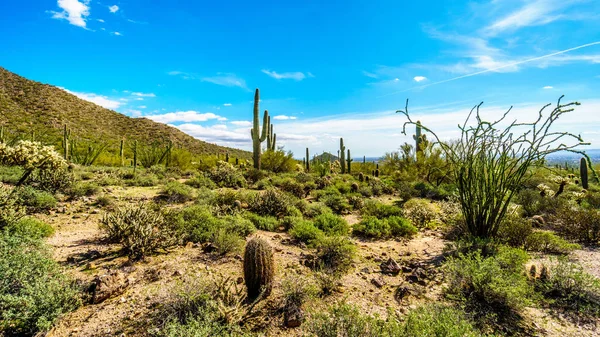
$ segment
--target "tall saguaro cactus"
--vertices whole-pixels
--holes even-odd
[[[251,130],[251,136],[253,144],[253,160],[255,169],[261,169],[261,143],[265,141],[267,137],[267,133],[269,128],[269,117],[268,112],[269,111],[265,110],[263,118],[263,122],[262,133],[260,129],[259,112],[259,104],[260,98],[259,93],[259,89],[256,89],[255,94],[254,100],[253,121],[253,127]]]
[[[582,186],[584,189],[588,189],[589,188],[588,179],[588,173],[587,162],[586,158],[581,158],[580,163],[580,174],[581,178]]]
[[[133,146],[132,151],[133,149],[133,171],[135,177],[137,165],[137,150],[138,144],[137,140],[135,140]]]
[[[270,151],[275,151],[276,149],[276,135],[274,132],[274,127],[272,123],[271,125],[271,118],[269,115],[267,123],[269,127],[268,126],[267,137],[267,150]]]
[[[120,157],[121,167],[124,166],[124,148],[125,142],[124,137],[122,140],[121,138],[120,145],[119,155]]]
[[[341,170],[341,174],[345,174],[346,173],[345,160],[345,148],[343,140],[343,138],[340,138],[340,158]]]
[[[350,174],[351,174],[351,162],[354,160],[351,158],[350,149],[348,149],[347,152],[347,156],[346,160],[347,164],[347,173]]]
[[[306,160],[305,164],[306,166],[306,171],[309,172],[310,170],[310,162],[309,149],[307,146],[306,151],[306,158],[305,156]]]

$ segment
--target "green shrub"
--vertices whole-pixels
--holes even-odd
[[[337,214],[342,214],[350,209],[350,205],[345,197],[341,195],[335,194],[329,194],[323,196],[319,198],[319,201],[323,203]]]
[[[314,244],[317,248],[316,254],[318,263],[317,268],[327,273],[340,274],[347,272],[350,268],[356,253],[356,247],[352,241],[346,237],[338,236],[330,236],[332,237],[323,236]]]
[[[298,240],[307,244],[312,244],[319,241],[323,236],[324,238],[324,233],[311,222],[306,220],[295,222],[289,231],[289,235],[294,239]]]
[[[402,209],[396,206],[392,205],[388,205],[383,203],[376,200],[366,200],[362,209],[361,210],[361,215],[366,216],[374,216],[380,219],[386,218],[392,216],[401,216],[403,213]]]
[[[379,219],[374,216],[364,216],[362,220],[357,224],[353,225],[353,233],[357,235],[366,237],[375,238],[385,238],[390,236],[391,232],[390,227],[386,219]]]
[[[173,181],[166,184],[160,193],[162,197],[166,199],[167,202],[174,203],[181,203],[189,201],[194,198],[194,190],[190,187],[177,181]]]
[[[395,330],[402,336],[425,337],[433,336],[440,337],[473,337],[484,336],[479,330],[475,328],[473,322],[469,320],[463,312],[457,309],[441,305],[432,304],[420,307],[410,311],[405,320],[400,330]]]
[[[216,185],[220,187],[237,188],[243,188],[247,186],[246,180],[240,171],[232,165],[223,161],[219,161],[215,167],[209,171],[208,175],[213,181]]]
[[[482,322],[490,319],[493,323],[498,317],[505,318],[517,313],[526,305],[530,303],[529,299],[532,293],[532,289],[525,274],[524,264],[528,258],[527,254],[522,250],[506,247],[499,247],[497,254],[485,257],[478,251],[449,258],[444,266],[444,271],[448,281],[448,286],[445,293],[449,298],[461,301],[466,304],[468,310],[474,312],[481,317]]]
[[[331,214],[332,210],[328,207],[322,203],[318,202],[315,202],[308,205],[305,210],[304,209],[303,215],[309,218],[314,218],[320,215],[325,214]]]
[[[411,199],[404,204],[404,216],[410,220],[413,224],[419,228],[423,228],[429,225],[433,221],[437,220],[439,213],[435,206],[431,202],[427,200],[421,199]]]
[[[24,216],[25,216],[25,208],[18,204],[18,200],[12,194],[12,189],[5,187],[0,185],[0,230],[16,222]]]
[[[63,192],[67,192],[75,182],[74,174],[70,168],[66,166],[62,166],[53,170],[35,170],[31,176],[27,179],[26,184],[33,186],[40,190],[52,193]]]
[[[9,184],[14,185],[16,185],[24,173],[24,171],[21,167],[17,166],[0,166],[0,182]]]
[[[275,217],[269,216],[262,216],[249,212],[243,215],[246,219],[250,220],[257,229],[269,231],[274,231],[277,229],[279,222]]]
[[[195,188],[200,188],[204,187],[210,189],[214,189],[217,187],[215,183],[209,178],[207,177],[203,174],[197,174],[192,178],[186,181],[185,182],[186,185],[191,186]]]
[[[92,182],[79,182],[72,185],[66,192],[69,197],[73,199],[92,196],[99,192],[100,189],[98,185]]]
[[[321,230],[328,235],[347,235],[350,231],[350,227],[346,220],[334,214],[323,214],[316,217],[313,221],[315,226]]]
[[[552,224],[553,229],[566,238],[578,241],[587,245],[592,245],[600,242],[600,211],[595,209],[588,209],[569,207],[564,207],[558,212],[553,219]]]
[[[245,242],[244,238],[239,234],[235,232],[230,232],[223,228],[219,228],[211,233],[211,243],[217,248],[215,252],[219,255],[225,255],[229,253],[239,253],[241,252]]]
[[[279,217],[290,215],[293,201],[292,197],[275,189],[269,189],[269,190],[256,194],[249,199],[249,210],[260,215],[267,215]]]
[[[293,195],[298,198],[304,198],[306,195],[305,186],[302,184],[294,180],[293,178],[288,178],[290,179],[285,179],[281,184],[277,184],[282,191],[287,192]]]
[[[15,222],[8,225],[5,229],[8,234],[25,238],[40,239],[48,237],[54,234],[54,228],[48,224],[42,221],[32,217],[24,217]]]
[[[101,207],[112,207],[115,203],[115,198],[107,195],[100,195],[96,200],[95,205]]]
[[[580,245],[571,243],[556,235],[552,232],[548,231],[535,231],[527,236],[524,243],[524,247],[526,250],[543,252],[545,253],[549,253],[566,254],[576,249],[581,249]]]
[[[57,201],[53,195],[47,192],[37,190],[30,186],[25,186],[18,188],[16,195],[22,205],[27,206],[30,211],[35,212],[46,211],[56,207]]]
[[[159,184],[159,180],[157,176],[153,174],[139,174],[132,178],[134,179],[127,180],[125,181],[128,186],[150,187],[155,186]]]
[[[282,150],[278,150],[274,151],[267,151],[261,155],[261,167],[265,170],[277,173],[294,172],[296,168],[296,162],[291,151],[286,153]]]
[[[175,211],[168,214],[168,221],[176,224],[183,238],[184,241],[199,242],[201,243],[210,241],[212,237],[212,233],[216,231],[221,225],[221,221],[213,215],[209,207],[200,205],[193,205],[182,209],[179,211]]]
[[[144,258],[148,254],[155,252],[159,249],[166,248],[176,244],[179,240],[176,230],[171,222],[166,221],[162,214],[153,210],[147,204],[140,204],[136,206],[128,206],[107,214],[101,219],[100,226],[105,232],[109,240],[121,244],[125,252],[131,259],[136,260]]]
[[[80,304],[80,300],[73,284],[66,276],[62,274],[59,266],[52,258],[47,248],[38,240],[27,237],[34,235],[14,235],[7,233],[0,233],[0,335],[13,336],[31,336],[42,334],[51,328],[55,321],[62,315],[74,309]]]
[[[565,310],[573,311],[578,314],[586,316],[591,316],[600,317],[600,280],[586,273],[581,266],[570,262],[565,258],[560,258],[550,269],[547,276],[534,279],[535,289],[544,296],[547,305]]]
[[[531,221],[527,219],[521,217],[517,215],[507,215],[502,221],[499,228],[498,233],[498,237],[500,241],[509,245],[513,247],[522,248],[525,244],[527,239],[533,232],[533,227]]]
[[[390,216],[387,220],[392,236],[396,237],[400,237],[411,238],[417,234],[418,230],[409,220],[399,216]]]

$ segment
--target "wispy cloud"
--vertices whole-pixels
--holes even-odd
[[[412,79],[416,82],[421,82],[427,80],[427,78],[423,76],[416,76]]]
[[[62,12],[50,11],[53,15],[52,17],[56,19],[62,19],[66,20],[71,24],[79,27],[86,28],[87,26],[86,22],[87,18],[90,14],[89,0],[84,0],[80,1],[76,0],[58,0],[57,3],[58,7],[62,9]]]
[[[145,117],[153,120],[157,122],[165,123],[184,122],[188,123],[193,122],[205,122],[210,120],[214,120],[223,121],[227,120],[226,118],[215,114],[210,112],[206,113],[202,113],[195,111],[180,111],[176,112],[172,112],[163,114],[151,115]]]
[[[252,122],[248,121],[231,121],[230,123],[237,126],[242,127],[248,127],[252,126]]]
[[[538,26],[545,25],[554,21],[569,17],[562,13],[564,9],[570,5],[579,2],[577,1],[546,0],[526,1],[524,6],[513,11],[507,15],[495,21],[484,29],[484,34],[493,36],[506,31],[515,31],[521,28],[529,26]]]
[[[292,79],[297,81],[301,81],[307,77],[303,72],[289,72],[279,73],[265,69],[263,69],[262,72],[273,78],[280,80],[283,79]],[[308,77],[314,77],[313,73],[308,73]]]
[[[245,89],[247,89],[246,83],[244,79],[238,77],[232,73],[219,73],[215,76],[209,77],[205,77],[201,78],[201,81],[206,82],[212,83],[218,85],[229,87],[239,87]]]
[[[113,35],[118,36],[122,36],[123,34],[117,31],[116,31],[112,33]]]
[[[377,74],[370,72],[366,71],[362,71],[363,75],[364,75],[371,78],[377,79],[379,76]]]
[[[113,6],[109,6],[108,8],[111,14],[112,13],[117,13],[115,12],[119,11],[119,6],[115,5],[111,5]]]
[[[543,89],[553,89],[553,86],[544,86]]]
[[[230,103],[225,103],[224,102],[223,106],[229,107],[233,105]]]
[[[298,118],[295,116],[279,115],[277,115],[272,118],[275,120],[295,120]]]
[[[124,102],[117,99],[111,99],[106,96],[104,96],[92,93],[75,92],[61,87],[59,88],[79,98],[96,104],[105,108],[114,110],[120,107]]]
[[[104,23],[106,21],[102,19],[97,19],[98,22]]]
[[[135,92],[131,92],[132,97],[133,96],[142,97],[155,97],[157,96],[153,93],[149,93]]]

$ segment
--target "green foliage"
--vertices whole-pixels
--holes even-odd
[[[556,215],[552,224],[553,229],[557,231],[562,236],[566,238],[578,241],[587,245],[592,245],[598,243],[600,240],[600,211],[595,209],[588,209],[569,207],[563,207]]]
[[[391,216],[401,216],[403,213],[402,209],[396,206],[392,205],[388,205],[374,199],[370,199],[365,201],[363,208],[361,210],[361,214],[364,216],[374,216],[380,219],[387,218]]]
[[[70,187],[66,192],[70,198],[75,199],[87,196],[91,196],[99,192],[100,189],[98,185],[93,182],[77,182]]]
[[[292,152],[287,152],[286,154],[283,150],[279,150],[271,151],[273,150],[263,153],[261,159],[261,167],[262,169],[276,173],[281,173],[294,172],[296,169],[296,165],[297,163],[293,156]]]
[[[429,200],[421,199],[411,199],[404,204],[404,214],[406,218],[410,219],[413,224],[419,228],[423,228],[428,226],[432,222],[438,220],[439,212],[437,208]]]
[[[6,234],[14,236],[25,237],[23,238],[40,239],[48,237],[54,234],[54,228],[48,224],[44,222],[33,217],[23,217],[17,221],[9,224],[5,228]]]
[[[189,201],[193,199],[195,195],[194,190],[190,187],[177,181],[173,181],[167,183],[164,187],[160,193],[166,200],[167,202],[174,203],[183,203]]]
[[[22,168],[18,166],[0,166],[0,182],[5,183],[13,185],[17,184],[20,179],[23,175],[24,172]]]
[[[600,281],[584,271],[581,266],[570,262],[565,258],[559,258],[550,269],[550,271],[545,278],[540,277],[533,280],[536,290],[543,295],[546,301],[549,306],[575,312],[582,315],[600,317]]]
[[[34,336],[40,333],[42,334],[51,328],[55,321],[62,315],[76,308],[80,303],[77,292],[69,279],[61,273],[60,267],[52,258],[46,246],[37,239],[31,238],[39,235],[38,229],[28,233],[22,223],[18,232],[12,234],[7,232],[0,233],[0,335],[13,336]]]
[[[314,225],[328,235],[347,235],[350,231],[350,227],[345,219],[333,214],[326,213],[315,217],[313,221]]]
[[[543,198],[540,194],[540,190],[536,189],[522,189],[517,195],[515,201],[523,207],[524,215],[529,217],[537,215],[545,215],[554,214],[565,205],[565,200],[562,198],[556,198],[547,196]]]
[[[248,298],[252,301],[258,298],[259,296],[263,298],[269,295],[272,289],[275,269],[272,249],[269,243],[263,239],[259,238],[252,238],[246,245],[244,256],[244,278],[248,293]]]
[[[581,249],[580,245],[571,243],[558,236],[550,231],[534,231],[526,237],[524,247],[526,250],[542,252],[546,253],[567,254],[576,249]]]
[[[403,320],[397,315],[390,311],[387,320],[363,314],[359,308],[344,302],[340,302],[329,307],[326,312],[313,313],[307,325],[309,336],[326,337],[399,337],[403,336],[418,337],[477,337],[483,335],[466,316],[463,312],[450,307],[439,305],[430,305],[419,307],[410,311]]]
[[[252,222],[252,223],[257,229],[269,231],[274,231],[277,229],[279,222],[276,217],[268,216],[261,216],[254,213],[249,212],[245,214],[244,213],[244,217]]]
[[[117,209],[115,212],[107,213],[101,220],[100,225],[101,229],[105,231],[108,239],[112,242],[120,243],[123,247],[124,251],[130,259],[137,260],[144,258],[145,256],[158,250],[172,246],[178,243],[179,239],[173,224],[166,220],[160,212],[151,209],[149,205],[140,203],[139,205],[129,206]]]
[[[387,220],[392,236],[397,237],[411,238],[417,234],[418,230],[409,220],[399,216],[390,216]]]
[[[18,200],[12,196],[12,190],[4,186],[0,186],[0,231],[7,226],[11,225],[20,220],[25,214],[25,210],[22,206],[18,204]]]
[[[533,232],[533,227],[531,221],[516,215],[511,214],[503,219],[498,232],[498,237],[500,241],[513,247],[521,248],[525,246],[528,238]]]
[[[366,237],[375,238],[379,238],[390,237],[391,231],[388,223],[386,219],[381,220],[374,216],[363,216],[363,219],[357,224],[353,225],[353,234]]]
[[[19,202],[23,205],[28,207],[31,212],[37,212],[46,211],[55,207],[57,203],[57,201],[53,195],[47,192],[37,190],[30,186],[24,186],[17,189],[15,197],[19,199]]]
[[[308,244],[313,244],[321,239],[325,236],[322,230],[316,227],[311,221],[306,220],[302,220],[294,223],[290,229],[289,234],[292,238]]]
[[[244,177],[239,170],[232,165],[223,161],[219,161],[215,167],[209,171],[208,175],[219,187],[238,188],[243,188],[247,186],[247,183]]]
[[[352,241],[346,237],[340,236],[324,236],[318,240],[318,241],[315,245],[317,248],[316,254],[318,263],[317,266],[318,269],[330,274],[342,274],[348,271],[350,268],[356,253],[356,247]]]
[[[249,210],[260,215],[268,215],[278,217],[286,216],[291,214],[293,206],[292,204],[293,200],[291,196],[276,189],[270,189],[263,192],[258,193],[251,197],[249,201]]]
[[[484,256],[481,252],[476,251],[449,258],[443,267],[448,283],[446,294],[449,298],[457,300],[466,304],[468,310],[481,317],[482,322],[489,320],[494,321],[499,317],[503,318],[508,317],[516,313],[526,305],[530,303],[532,289],[525,274],[524,264],[528,259],[527,254],[523,251],[515,248],[499,247],[496,255]]]
[[[207,177],[203,174],[197,174],[192,178],[186,181],[185,182],[186,185],[191,186],[195,188],[200,188],[204,187],[210,189],[214,189],[217,187],[215,183],[209,178]]]
[[[76,140],[70,140],[69,149],[69,160],[77,164],[85,166],[90,166],[94,164],[98,158],[106,149],[108,145],[107,143],[96,144],[90,143],[79,144]]]

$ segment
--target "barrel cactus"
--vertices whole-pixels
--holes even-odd
[[[274,265],[273,252],[269,243],[260,238],[253,238],[246,245],[244,256],[244,278],[248,294],[248,299],[252,301],[257,299],[260,296],[267,296],[271,293],[274,276]]]

